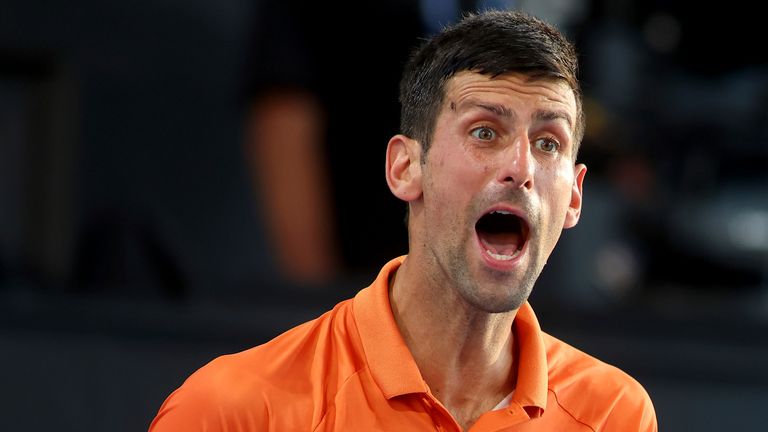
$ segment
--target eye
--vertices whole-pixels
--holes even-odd
[[[535,148],[547,153],[554,153],[558,151],[560,147],[560,143],[552,138],[545,137],[534,140],[534,144]]]
[[[490,141],[496,137],[496,132],[492,129],[488,127],[483,126],[474,129],[470,132],[471,136],[480,140],[485,141]]]

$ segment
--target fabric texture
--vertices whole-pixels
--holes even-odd
[[[373,284],[316,319],[289,330],[267,343],[240,353],[219,357],[190,376],[182,386],[168,397],[150,427],[150,431],[387,431],[462,430],[450,414],[430,392],[396,325],[389,303],[388,288],[390,275],[400,266],[403,256],[386,264]],[[598,360],[541,331],[532,308],[526,303],[518,312],[513,325],[519,348],[517,381],[509,404],[481,416],[468,431],[657,431],[656,418],[650,398],[640,384],[622,371]]]

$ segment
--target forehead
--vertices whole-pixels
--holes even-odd
[[[522,73],[513,73],[492,77],[474,72],[462,71],[454,76],[446,83],[445,92],[445,104],[454,104],[460,109],[462,102],[479,100],[513,107],[519,104],[525,104],[536,108],[563,111],[569,113],[572,125],[576,122],[577,108],[576,97],[572,88],[563,80],[557,80],[532,78]]]

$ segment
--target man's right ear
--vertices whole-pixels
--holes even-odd
[[[419,142],[404,135],[398,134],[391,138],[388,144],[386,158],[386,176],[387,182],[391,191],[395,196],[404,201],[409,202],[413,201],[421,197],[422,191],[421,150],[421,146]]]

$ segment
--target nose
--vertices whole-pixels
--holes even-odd
[[[497,180],[506,186],[516,189],[532,189],[534,181],[534,168],[535,162],[531,153],[531,147],[530,142],[527,136],[521,136],[513,143],[502,150],[497,176]]]

